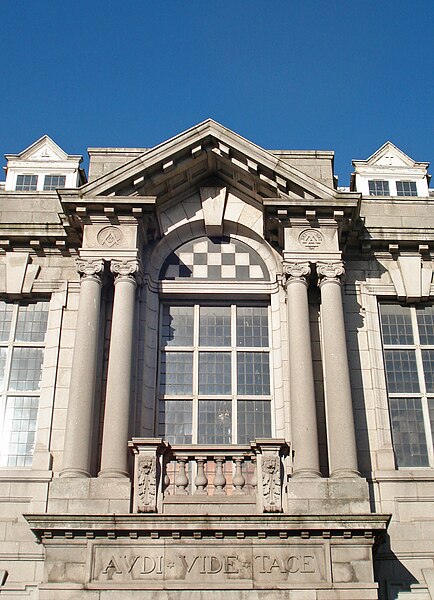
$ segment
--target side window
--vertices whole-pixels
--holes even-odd
[[[161,318],[159,398],[160,410],[159,428],[160,434],[172,444],[229,444],[234,443],[245,444],[257,437],[271,437],[270,349],[268,305],[212,305],[208,304],[180,305],[168,303],[161,306]]]
[[[397,194],[399,196],[418,196],[417,191],[416,182],[412,181],[398,181],[396,182]]]
[[[17,175],[16,188],[14,188],[18,191],[36,191],[37,187],[38,175]]]
[[[381,303],[380,310],[384,359],[388,392],[393,441],[397,467],[434,467],[433,441],[434,423],[434,305],[408,306]]]
[[[389,186],[389,182],[384,180],[369,180],[369,195],[374,196],[389,196],[390,194]]]
[[[43,187],[44,191],[53,191],[51,190],[61,189],[65,188],[66,176],[64,175],[46,175],[44,179],[44,185]]]
[[[24,302],[14,302],[0,301],[0,432],[0,466],[30,466],[32,462],[38,410],[43,357],[48,315],[48,301]]]

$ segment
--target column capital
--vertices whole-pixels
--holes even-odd
[[[102,273],[104,269],[104,261],[102,260],[76,259],[76,268],[79,274],[83,277],[94,277],[100,279]]]
[[[285,288],[291,281],[301,281],[306,284],[311,273],[311,267],[309,262],[298,262],[283,262],[283,279],[282,283]]]
[[[345,273],[345,269],[343,261],[335,261],[323,262],[319,261],[316,266],[318,276],[320,280],[320,284],[327,281],[335,281],[340,283],[341,278]]]
[[[141,264],[138,259],[126,260],[113,259],[110,263],[110,270],[115,276],[115,283],[120,279],[126,278],[130,280],[134,280],[136,284],[141,283],[142,275]]]

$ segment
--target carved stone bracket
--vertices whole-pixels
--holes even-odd
[[[100,278],[102,273],[104,269],[104,260],[97,260],[77,259],[76,264],[76,268],[82,277],[96,277]]]
[[[321,281],[328,280],[339,280],[345,273],[345,269],[343,261],[331,261],[329,262],[318,262],[316,266],[317,270],[317,274]]]
[[[156,466],[156,456],[148,454],[148,455],[139,456],[137,464],[137,512],[154,512],[157,510],[156,501],[156,475],[157,471]]]
[[[292,262],[290,263],[283,263],[283,286],[286,287],[291,281],[295,280],[308,282],[308,279],[311,273],[311,268],[309,262]]]
[[[136,283],[140,283],[142,278],[141,265],[139,260],[133,259],[135,260],[111,260],[110,267],[111,272],[115,275],[115,281],[120,278],[125,278],[134,279]]]
[[[264,512],[281,512],[281,466],[279,456],[266,455],[262,457],[262,467],[261,471],[262,481],[263,503],[263,508]]]

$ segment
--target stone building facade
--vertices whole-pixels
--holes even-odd
[[[154,148],[92,148],[87,181],[79,156],[69,156],[46,135],[18,155],[7,155],[6,180],[0,187],[0,372],[2,377],[0,463],[0,598],[49,600],[170,600],[174,599],[307,600],[434,600],[434,287],[432,281],[434,214],[426,163],[415,162],[389,141],[366,160],[356,160],[350,188],[337,188],[331,151],[266,151],[210,119]]]

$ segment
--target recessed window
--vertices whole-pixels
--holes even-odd
[[[0,301],[0,420],[0,466],[31,466],[34,447],[37,417],[38,412],[44,345],[48,315],[48,301],[26,302],[12,302]]]
[[[397,467],[434,467],[433,437],[434,425],[434,306],[430,305],[414,307],[392,304],[381,304],[380,309],[385,367],[388,392],[393,441]]]
[[[37,187],[38,175],[17,175],[16,188],[17,191],[36,191]]]
[[[46,175],[44,179],[44,188],[43,186],[44,191],[54,190],[61,189],[65,188],[66,175]]]
[[[224,306],[163,304],[162,309],[159,398],[160,402],[160,434],[171,443],[178,444],[198,443],[203,444],[248,443],[256,437],[271,437],[270,348],[268,322],[268,307],[264,305],[248,306],[230,305]]]
[[[369,195],[374,196],[390,196],[389,186],[389,182],[385,180],[369,180]]]
[[[399,196],[418,196],[417,191],[416,182],[412,181],[398,181],[396,182],[397,194]]]

